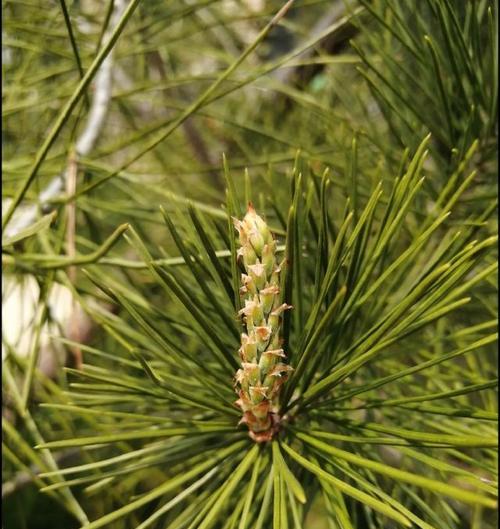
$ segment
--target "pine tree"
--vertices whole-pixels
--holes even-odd
[[[37,284],[32,316],[21,331],[26,341],[3,340],[4,434],[4,529],[33,525],[42,516],[46,527],[210,529],[370,529],[399,527],[490,529],[497,519],[497,184],[498,6],[495,0],[454,2],[450,0],[329,2],[138,2],[37,2],[7,2],[4,8],[4,101],[3,228],[4,300],[13,285]],[[54,285],[71,294],[73,306],[67,329],[54,311]],[[48,373],[40,361],[54,348],[66,353],[65,367]],[[87,335],[74,325],[78,306],[93,324]]]

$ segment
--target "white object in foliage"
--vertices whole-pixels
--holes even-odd
[[[32,276],[16,277],[4,274],[2,278],[2,362],[11,348],[14,353],[21,357],[27,357],[30,353],[35,335],[36,324],[39,320],[41,307],[38,300],[40,291],[38,284]],[[54,283],[48,297],[48,302],[50,314],[49,323],[44,325],[41,331],[39,346],[41,350],[49,350],[58,355],[62,353],[60,346],[55,340],[51,346],[50,335],[61,335],[60,330],[68,328],[73,311],[72,304],[72,294],[66,287]]]

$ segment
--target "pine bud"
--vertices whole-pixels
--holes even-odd
[[[249,266],[256,263],[257,261],[257,255],[253,248],[250,244],[248,244],[244,246],[239,250],[238,255],[241,255],[244,263],[245,269],[248,269],[248,265]]]
[[[257,289],[254,281],[251,276],[244,274],[242,274],[241,276],[242,288],[239,290],[244,292],[242,293],[248,293],[252,295],[254,295],[257,293]]]
[[[276,265],[276,244],[267,225],[250,204],[243,220],[233,219],[234,225],[238,233],[241,246],[237,256],[242,258],[246,274],[242,274],[240,291],[245,305],[238,313],[242,317],[247,331],[241,334],[241,346],[239,350],[242,368],[238,370],[235,376],[235,385],[239,398],[236,403],[244,413],[240,423],[248,425],[250,437],[258,442],[264,442],[272,439],[279,427],[279,401],[280,389],[292,368],[283,363],[285,356],[279,335],[282,313],[292,307],[279,299],[281,265]]]
[[[268,243],[264,245],[262,252],[262,263],[265,269],[266,277],[271,277],[272,273],[275,266],[275,244],[273,240],[272,243]]]
[[[241,336],[241,346],[239,350],[241,358],[243,362],[255,362],[257,357],[257,344],[254,337],[250,337],[246,334],[244,332]]]
[[[262,305],[264,314],[269,314],[274,304],[275,298],[279,295],[280,289],[276,286],[268,286],[260,291],[260,301]]]
[[[248,271],[251,278],[257,289],[259,290],[263,289],[266,283],[266,275],[264,266],[260,263],[256,263],[256,264],[248,266]]]

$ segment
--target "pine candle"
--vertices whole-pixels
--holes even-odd
[[[276,243],[266,223],[255,211],[251,203],[243,220],[232,219],[238,232],[241,246],[238,252],[238,259],[242,259],[246,273],[241,276],[241,285],[240,293],[243,297],[244,307],[238,314],[243,317],[245,331],[241,335],[241,345],[239,352],[242,367],[235,374],[235,388],[240,398],[235,402],[243,410],[243,417],[240,422],[248,425],[250,437],[257,442],[270,441],[279,428],[279,397],[281,388],[292,368],[284,363],[285,356],[280,335],[281,319],[283,312],[293,307],[280,302],[280,274],[283,263],[278,265],[276,259]]]

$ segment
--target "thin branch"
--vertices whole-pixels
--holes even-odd
[[[76,256],[76,245],[75,241],[76,225],[76,201],[69,202],[66,207],[67,219],[66,233],[67,249],[67,255],[68,259],[74,259]],[[73,195],[76,191],[76,185],[78,174],[78,164],[75,152],[71,152],[69,156],[66,183],[66,191],[69,196]],[[72,296],[71,307],[71,315],[69,324],[71,328],[70,331],[75,341],[80,343],[79,321],[76,317],[77,305],[76,299]],[[74,358],[76,368],[81,370],[82,364],[82,352],[79,346],[75,346],[70,348]],[[69,281],[75,285],[76,280],[76,267],[70,266],[67,272]]]

